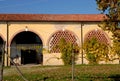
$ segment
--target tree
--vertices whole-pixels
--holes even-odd
[[[112,49],[114,49],[116,54],[118,55],[120,61],[120,0],[96,0],[98,7],[98,11],[99,9],[102,13],[106,14],[106,16],[101,26],[100,27],[105,30],[109,31],[113,33],[112,38],[113,36],[113,45]]]
[[[79,52],[79,46],[78,45],[74,45],[73,43],[67,41],[63,38],[61,38],[58,44],[59,45],[57,45],[53,48],[54,50],[59,48],[62,55],[61,56],[62,59],[64,63],[64,65],[71,65],[72,63],[72,58],[76,59],[73,61],[77,60],[77,56]],[[73,58],[73,54],[74,52],[74,56]]]
[[[89,64],[97,64],[101,61],[108,61],[109,59],[108,53],[109,51],[108,46],[106,44],[102,43],[101,42],[96,39],[98,38],[93,37],[89,39],[84,42],[83,47],[84,50],[86,55],[86,58],[89,62]]]

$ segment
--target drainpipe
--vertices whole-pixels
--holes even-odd
[[[6,33],[7,37],[6,45],[7,49],[6,47],[7,60],[7,67],[8,65],[8,58],[9,54],[8,56],[9,47],[9,43],[8,45],[9,41],[9,25],[8,21],[6,22],[7,26],[7,35]]]
[[[83,65],[83,25],[85,24],[81,23],[81,49],[82,47],[81,55],[81,59]]]

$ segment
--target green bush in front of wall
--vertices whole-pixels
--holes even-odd
[[[98,38],[94,38],[94,37],[90,39],[85,41],[83,45],[83,48],[85,52],[86,56],[86,58],[89,62],[89,64],[97,64],[101,61],[103,61],[107,62],[109,60],[109,56],[108,53],[109,55],[109,50],[108,46],[104,43],[101,42],[96,39]]]
[[[77,56],[79,52],[79,46],[76,44],[74,44],[65,40],[64,38],[61,38],[58,44],[59,45],[57,45],[53,48],[55,49],[59,48],[62,55],[61,56],[62,59],[64,63],[64,65],[71,65],[72,63],[72,57],[74,60],[74,64],[76,59],[77,61]]]

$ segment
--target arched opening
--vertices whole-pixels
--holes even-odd
[[[94,30],[93,30],[89,32],[85,35],[84,41],[88,40],[94,37],[98,39],[97,40],[105,44],[110,44],[110,40],[106,33],[105,32],[101,30],[96,29]]]
[[[60,53],[60,49],[53,49],[59,42],[61,38],[63,38],[67,41],[77,45],[79,45],[78,42],[78,37],[75,35],[73,35],[75,34],[67,30],[61,31],[63,30],[59,31],[58,31],[51,36],[49,42],[49,46],[48,44],[49,48],[49,51],[53,53]]]
[[[27,32],[25,31],[23,32],[21,32],[16,35],[13,39],[11,43],[11,48],[10,53],[11,51],[11,57],[14,62],[19,65],[24,64],[22,65],[27,64],[41,64],[43,60],[42,49],[43,45],[42,41],[39,37],[39,36],[32,32],[28,31]]]
[[[3,40],[0,36],[0,64],[2,61],[2,55],[3,49],[2,51],[3,47]]]

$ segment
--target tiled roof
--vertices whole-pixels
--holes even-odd
[[[0,21],[102,21],[105,17],[105,15],[101,14],[0,14]]]

